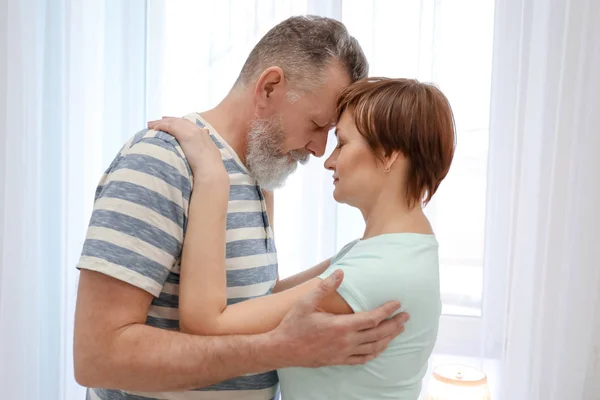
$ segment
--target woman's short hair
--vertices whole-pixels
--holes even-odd
[[[346,109],[353,114],[355,125],[375,154],[383,160],[397,150],[409,161],[409,167],[407,176],[406,195],[409,206],[428,203],[449,171],[456,144],[455,124],[450,104],[444,94],[435,85],[423,83],[413,79],[365,78],[354,83],[343,91],[338,98],[338,119]]]

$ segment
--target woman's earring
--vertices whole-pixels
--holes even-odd
[[[384,171],[387,173],[390,172],[391,168],[389,166],[387,169],[386,167]]]

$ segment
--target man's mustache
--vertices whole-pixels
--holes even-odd
[[[302,164],[304,164],[308,162],[310,155],[310,153],[302,151],[297,150],[293,150],[291,151],[290,152],[290,156],[296,161]]]

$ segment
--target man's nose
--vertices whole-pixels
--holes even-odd
[[[306,147],[314,156],[318,157],[322,157],[325,153],[326,148],[327,144],[328,135],[328,131],[325,132],[321,132],[317,135],[310,141]]]

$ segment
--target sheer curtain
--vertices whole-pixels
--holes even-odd
[[[373,0],[368,1],[343,1],[341,19],[363,46],[371,65],[371,75],[414,78],[436,84],[448,97],[455,115],[458,143],[452,168],[433,200],[425,209],[440,242],[440,265],[443,312],[436,352],[480,357],[484,265],[483,261],[486,183],[486,171],[488,148],[490,90],[494,17],[494,0],[469,0],[447,1],[423,0],[398,2]],[[336,244],[338,249],[349,241],[360,236],[364,228],[362,217],[357,210],[345,205],[337,205]],[[328,192],[333,191],[328,181]]]
[[[164,33],[148,41],[148,46],[153,62],[149,67],[161,70],[148,88],[149,97],[159,99],[149,110],[151,119],[166,115],[176,115],[213,106],[225,95],[235,80],[247,54],[262,35],[275,24],[292,15],[311,13],[337,18],[358,38],[370,62],[372,75],[412,77],[438,84],[449,96],[456,113],[459,141],[456,160],[450,175],[433,202],[427,208],[443,245],[443,276],[445,313],[433,365],[450,361],[474,363],[489,372],[494,385],[497,381],[497,363],[490,363],[482,350],[482,308],[485,205],[494,4],[494,0],[474,0],[446,1],[426,0],[394,1],[366,0],[308,1],[304,0],[203,2],[182,0],[151,2],[149,11],[150,35],[157,31],[157,24]],[[361,236],[364,225],[359,212],[333,201],[331,173],[323,169],[323,159],[311,159],[308,165],[301,167],[275,195],[275,229],[281,278],[288,276],[328,258],[347,242]],[[335,145],[335,138],[330,137],[328,154]],[[211,16],[198,25],[198,16]]]
[[[77,275],[75,267],[81,248],[97,182],[108,162],[117,152],[125,138],[141,128],[145,121],[145,1],[51,0],[8,0],[0,3],[0,138],[0,375],[0,397],[4,399],[82,399],[86,394],[73,380],[72,355],[73,316]]]
[[[492,93],[486,258],[489,274],[486,279],[487,307],[490,312],[486,317],[487,353],[503,353],[502,374],[502,399],[562,400],[573,399],[593,400],[600,398],[600,246],[595,242],[600,235],[600,165],[597,154],[600,147],[600,4],[594,0],[553,1],[539,0],[508,0],[497,3]]]
[[[144,127],[147,120],[165,115],[178,115],[212,106],[227,92],[251,47],[273,25],[291,15],[306,14],[308,5],[307,1],[244,1],[222,2],[170,0],[7,0],[0,5],[0,148],[0,397],[14,399],[79,399],[86,395],[73,379],[72,350],[73,317],[78,274],[75,269],[89,219],[96,185],[102,173],[127,138]]]
[[[181,115],[194,111],[202,111],[214,106],[225,96],[235,81],[248,54],[259,39],[274,25],[290,16],[309,13],[324,14],[338,11],[342,2],[294,0],[260,0],[200,1],[181,0],[173,1],[156,0],[149,3],[149,36],[148,45],[150,82],[148,88],[149,118],[159,118],[165,115]],[[275,227],[281,276],[287,276],[313,265],[331,255],[335,250],[335,225],[330,218],[335,216],[335,205],[328,187],[323,186],[320,182],[329,182],[330,176],[325,173],[321,160],[312,160],[307,166],[300,168],[289,180],[285,188],[276,193]]]
[[[307,12],[339,18],[358,37],[372,64],[372,74],[415,77],[436,83],[448,94],[456,112],[459,139],[456,164],[429,212],[443,243],[443,274],[447,302],[434,363],[466,360],[488,372],[495,398],[508,399],[593,399],[598,385],[598,343],[592,327],[598,328],[598,255],[588,242],[597,232],[598,164],[590,155],[598,147],[598,117],[587,110],[598,109],[598,68],[598,6],[592,1],[515,1],[495,2],[467,0],[357,1],[230,1],[216,3],[196,2],[164,2],[165,26],[164,43],[150,41],[170,54],[162,56],[163,83],[147,89],[164,95],[153,116],[180,114],[214,105],[230,88],[249,49],[267,29],[287,16]],[[341,244],[361,233],[361,217],[332,201],[330,175],[322,167],[322,160],[314,160],[298,171],[276,195],[275,228],[282,276],[290,275],[331,255]],[[194,24],[195,15],[211,15],[204,25]],[[546,376],[554,384],[544,386]]]
[[[454,7],[435,0],[388,1],[240,0],[220,1],[170,0],[136,1],[102,0],[10,0],[1,4],[0,20],[5,23],[0,38],[3,60],[0,66],[2,145],[0,213],[1,223],[0,330],[0,390],[3,396],[19,399],[55,398],[60,399],[82,398],[83,392],[72,380],[72,328],[77,276],[75,268],[90,213],[95,185],[102,172],[126,138],[144,126],[146,120],[166,115],[179,115],[213,106],[227,93],[253,44],[272,26],[291,15],[310,13],[340,18],[359,39],[372,63],[373,74],[418,77],[424,80],[442,80],[446,72],[439,66],[452,60],[447,45],[465,38],[465,31],[454,38],[440,23],[454,24],[461,6],[479,7],[485,18],[470,18],[470,22],[491,27],[490,1],[465,0]],[[359,236],[362,222],[332,200],[331,176],[322,166],[323,160],[313,160],[291,177],[285,188],[277,192],[275,226],[282,276],[287,276],[331,256],[345,240]],[[485,105],[483,114],[468,125],[475,137],[485,126]],[[484,57],[482,66],[471,57],[471,72],[490,71]],[[485,140],[479,144],[478,155],[485,155]],[[486,97],[484,83],[478,93]]]
[[[600,5],[594,0],[505,0],[496,4],[491,0],[409,0],[400,2],[379,0],[240,0],[218,1],[174,0],[7,0],[0,5],[0,227],[0,397],[14,399],[79,399],[85,395],[72,379],[72,329],[77,275],[75,267],[91,210],[96,182],[125,139],[143,127],[147,119],[202,110],[215,104],[227,93],[253,44],[273,25],[291,15],[313,13],[339,18],[361,42],[372,65],[372,74],[413,77],[437,83],[449,96],[456,113],[459,136],[457,160],[436,201],[428,209],[442,242],[445,312],[434,362],[468,359],[488,372],[500,399],[597,399],[600,392],[600,252],[592,240],[599,236],[600,164],[594,153],[600,148],[600,27]],[[340,245],[362,233],[361,217],[331,199],[331,175],[322,168],[322,160],[314,160],[298,171],[276,195],[275,229],[282,277],[290,275],[333,254]]]

